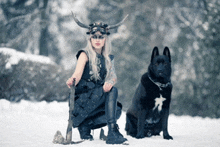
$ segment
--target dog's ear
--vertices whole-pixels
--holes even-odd
[[[163,53],[163,55],[167,56],[169,58],[169,62],[171,62],[171,60],[170,51],[168,47],[165,47]]]
[[[151,61],[152,62],[154,58],[155,57],[159,55],[159,52],[158,47],[155,46],[152,52]]]

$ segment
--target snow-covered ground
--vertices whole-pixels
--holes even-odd
[[[11,103],[6,100],[0,100],[0,147],[58,147],[64,145],[56,144],[52,143],[53,138],[57,130],[60,130],[63,136],[65,136],[68,120],[68,103],[66,102],[60,103],[56,102],[48,103],[44,102],[40,102],[36,103],[22,100],[20,103]],[[124,130],[125,118],[125,114],[124,112],[118,122],[121,131],[124,136],[129,140],[130,146],[135,147],[145,146],[152,147],[220,147],[220,119],[201,118],[199,117],[181,116],[170,115],[169,120],[169,132],[171,136],[173,136],[174,140],[165,140],[160,136],[148,138],[140,139],[135,139],[129,136],[127,136]],[[100,129],[94,131],[94,141],[87,141],[80,144],[74,144],[70,146],[91,147],[98,147],[109,146],[111,145],[106,145],[104,141],[99,140],[99,135]],[[73,141],[80,141],[79,135],[77,129],[73,129]],[[105,126],[105,134],[107,133],[107,129]],[[122,145],[113,145],[116,146],[124,146]]]

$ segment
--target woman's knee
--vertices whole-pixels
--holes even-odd
[[[112,87],[112,88],[110,92],[115,94],[118,95],[118,89],[116,87]]]

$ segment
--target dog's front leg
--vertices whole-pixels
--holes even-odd
[[[143,109],[144,110],[141,110],[138,114],[137,130],[137,133],[136,138],[141,139],[139,138],[144,138],[145,137],[144,133],[144,129],[145,123],[146,113],[147,111]]]
[[[169,139],[173,139],[172,136],[169,135],[168,130],[168,123],[169,109],[165,109],[164,114],[162,120],[162,126],[163,134],[163,138],[169,140]]]

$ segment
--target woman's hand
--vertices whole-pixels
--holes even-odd
[[[66,82],[67,85],[70,89],[73,84],[74,78],[73,77],[69,78]]]
[[[112,89],[113,85],[109,83],[105,82],[103,86],[103,88],[104,92],[108,92]]]

